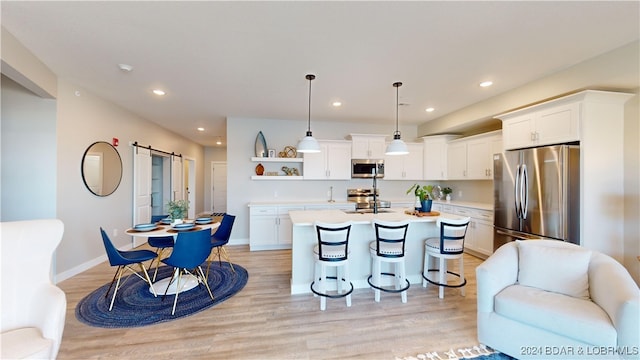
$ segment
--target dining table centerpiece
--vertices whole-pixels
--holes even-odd
[[[183,223],[185,218],[187,217],[188,209],[188,200],[173,200],[168,202],[167,206],[168,208],[168,214],[171,219],[171,225],[179,224]]]

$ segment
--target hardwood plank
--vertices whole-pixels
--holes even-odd
[[[75,305],[85,296],[100,286],[110,281],[115,270],[106,262],[58,284],[66,292],[68,305],[65,328],[58,359],[139,358],[168,359],[332,359],[343,358],[392,359],[396,357],[412,356],[425,351],[440,351],[477,344],[476,325],[476,292],[475,269],[483,260],[465,254],[466,296],[462,297],[458,289],[445,289],[445,299],[439,299],[436,286],[424,288],[415,283],[408,291],[408,302],[402,305],[399,294],[382,293],[380,303],[375,303],[372,289],[356,289],[352,295],[352,306],[347,308],[344,299],[327,299],[327,311],[319,311],[319,298],[308,295],[289,295],[291,268],[290,250],[251,252],[244,246],[227,246],[232,261],[246,268],[249,273],[249,282],[239,294],[216,306],[188,317],[165,323],[133,329],[107,329],[91,327],[79,322],[75,317]]]

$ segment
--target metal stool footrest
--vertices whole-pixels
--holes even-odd
[[[314,289],[314,285],[317,281],[313,281],[310,286],[311,291],[315,294],[319,296],[321,296],[329,298],[339,298],[344,297],[349,295],[353,292],[354,288],[352,282],[349,282],[350,288],[347,292],[343,293],[336,294],[332,294],[322,293]],[[333,276],[334,277],[326,277],[326,279],[338,280],[337,279],[337,277]],[[343,278],[341,280],[344,284],[347,281]]]
[[[443,284],[436,281],[434,281],[425,276],[424,273],[422,275],[423,279],[430,283],[438,286],[442,286],[446,287],[455,288],[461,287],[466,285],[467,281],[466,277],[463,282],[458,284]],[[447,271],[447,274],[450,274],[455,276],[460,277],[460,274],[452,272],[453,271]],[[439,269],[429,269],[428,272],[439,272]]]
[[[387,292],[394,293],[400,293],[409,289],[410,285],[410,284],[409,280],[405,278],[406,286],[400,289],[390,289],[381,287],[374,285],[371,281],[374,275],[370,275],[367,280],[370,286],[374,288],[375,289]],[[391,276],[395,277],[396,275],[393,273],[384,273],[384,272],[380,275]]]

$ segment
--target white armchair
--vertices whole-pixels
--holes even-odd
[[[640,290],[624,267],[607,255],[572,244],[554,240],[527,240],[505,244],[476,269],[477,281],[477,318],[478,340],[483,344],[516,358],[581,358],[638,358],[640,342]]]
[[[0,337],[1,349],[0,358],[5,359],[55,359],[59,349],[65,322],[66,310],[66,297],[63,291],[52,283],[52,255],[63,237],[64,225],[59,219],[0,222],[1,246],[1,308]]]

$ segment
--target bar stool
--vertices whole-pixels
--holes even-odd
[[[348,246],[351,224],[352,223],[348,222],[334,224],[315,222],[314,226],[316,230],[318,243],[314,248],[315,259],[314,280],[310,286],[311,290],[315,295],[321,297],[320,308],[323,312],[326,308],[326,298],[337,298],[346,297],[347,308],[351,306],[351,294],[354,288],[350,280],[348,264],[348,256],[350,252]],[[328,276],[327,271],[328,266],[335,268],[336,276]],[[336,290],[329,289],[327,282],[335,279]]]
[[[370,252],[372,259],[372,273],[367,280],[370,286],[374,289],[376,302],[380,302],[380,291],[395,293],[401,293],[401,298],[403,303],[407,303],[407,297],[406,290],[411,286],[405,275],[405,241],[409,223],[408,221],[391,222],[374,219],[372,225],[375,231],[376,240],[369,243]],[[394,276],[394,287],[386,286],[382,285],[382,276]],[[393,264],[394,268],[394,273],[382,272],[382,262]]]
[[[422,286],[426,288],[429,283],[439,286],[439,299],[444,298],[444,288],[449,287],[454,288],[461,287],[461,296],[465,296],[465,292],[464,287],[467,281],[464,276],[464,264],[463,260],[464,242],[470,218],[467,217],[459,219],[449,219],[437,218],[437,226],[440,230],[440,236],[425,239],[425,254],[422,278],[423,276]],[[447,260],[453,260],[458,258],[459,264],[459,273],[455,273],[447,270]],[[430,268],[430,258],[439,259],[439,264],[438,268]],[[448,279],[448,275],[452,275],[459,278],[459,282],[449,283]],[[427,274],[430,272],[438,272],[438,280],[433,279]]]

